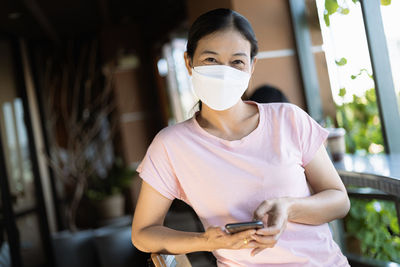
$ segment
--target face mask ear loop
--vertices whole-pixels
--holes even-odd
[[[189,66],[190,66],[192,71],[192,75],[189,76],[192,76],[193,75],[194,67],[191,59],[189,59]]]

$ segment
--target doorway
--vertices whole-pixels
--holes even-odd
[[[49,230],[39,174],[31,123],[26,92],[24,86],[20,57],[18,51],[18,43],[11,40],[0,40],[0,162],[1,188],[0,217],[0,263],[4,258],[4,264],[10,264],[10,266],[52,266],[52,255]]]

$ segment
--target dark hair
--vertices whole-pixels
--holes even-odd
[[[190,28],[188,35],[187,49],[187,53],[189,58],[193,58],[195,50],[197,46],[198,41],[205,36],[231,27],[238,31],[250,42],[251,46],[251,52],[250,56],[252,60],[258,52],[258,47],[257,40],[255,36],[254,32],[250,23],[245,17],[238,13],[229,9],[219,8],[207,12],[199,16],[194,22]]]
[[[258,87],[250,97],[249,100],[251,100],[260,103],[267,103],[280,102],[289,103],[289,102],[286,96],[278,89],[272,86],[267,85],[263,85],[263,86]]]
[[[211,34],[215,32],[224,30],[229,28],[233,28],[239,32],[250,42],[251,46],[250,57],[252,61],[256,55],[258,51],[258,43],[251,25],[249,21],[245,17],[238,13],[229,9],[223,8],[219,8],[207,12],[199,16],[194,22],[190,28],[188,35],[187,50],[188,57],[192,60],[199,40],[205,36]],[[201,101],[199,101],[199,108],[201,111]]]

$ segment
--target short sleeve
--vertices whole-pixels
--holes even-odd
[[[168,156],[167,151],[162,139],[162,134],[158,133],[150,145],[143,159],[139,165],[136,170],[139,174],[142,179],[149,184],[161,194],[169,199],[180,198],[180,192],[177,178],[174,172]]]
[[[329,132],[321,126],[312,118],[304,111],[300,107],[295,106],[295,110],[296,114],[295,113],[297,127],[298,129],[300,146],[302,151],[302,166],[306,166],[309,162],[310,163],[318,149],[319,149],[324,142],[328,136]]]

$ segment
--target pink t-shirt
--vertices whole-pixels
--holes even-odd
[[[165,128],[156,135],[137,170],[142,178],[164,196],[170,199],[178,198],[190,205],[198,215],[205,229],[211,226],[223,226],[228,223],[252,220],[253,213],[263,200],[282,197],[308,197],[310,193],[303,167],[309,163],[318,149],[327,138],[328,132],[317,123],[301,109],[292,104],[281,103],[261,104],[248,101],[247,103],[257,105],[260,116],[257,128],[248,135],[239,140],[230,141],[219,138],[207,132],[197,123],[195,116],[183,122]],[[250,255],[251,249],[231,250],[220,249],[213,252],[219,266],[274,266],[278,264],[282,266],[350,266],[333,239],[328,224],[314,226],[289,222],[274,248],[265,249],[254,257]]]

